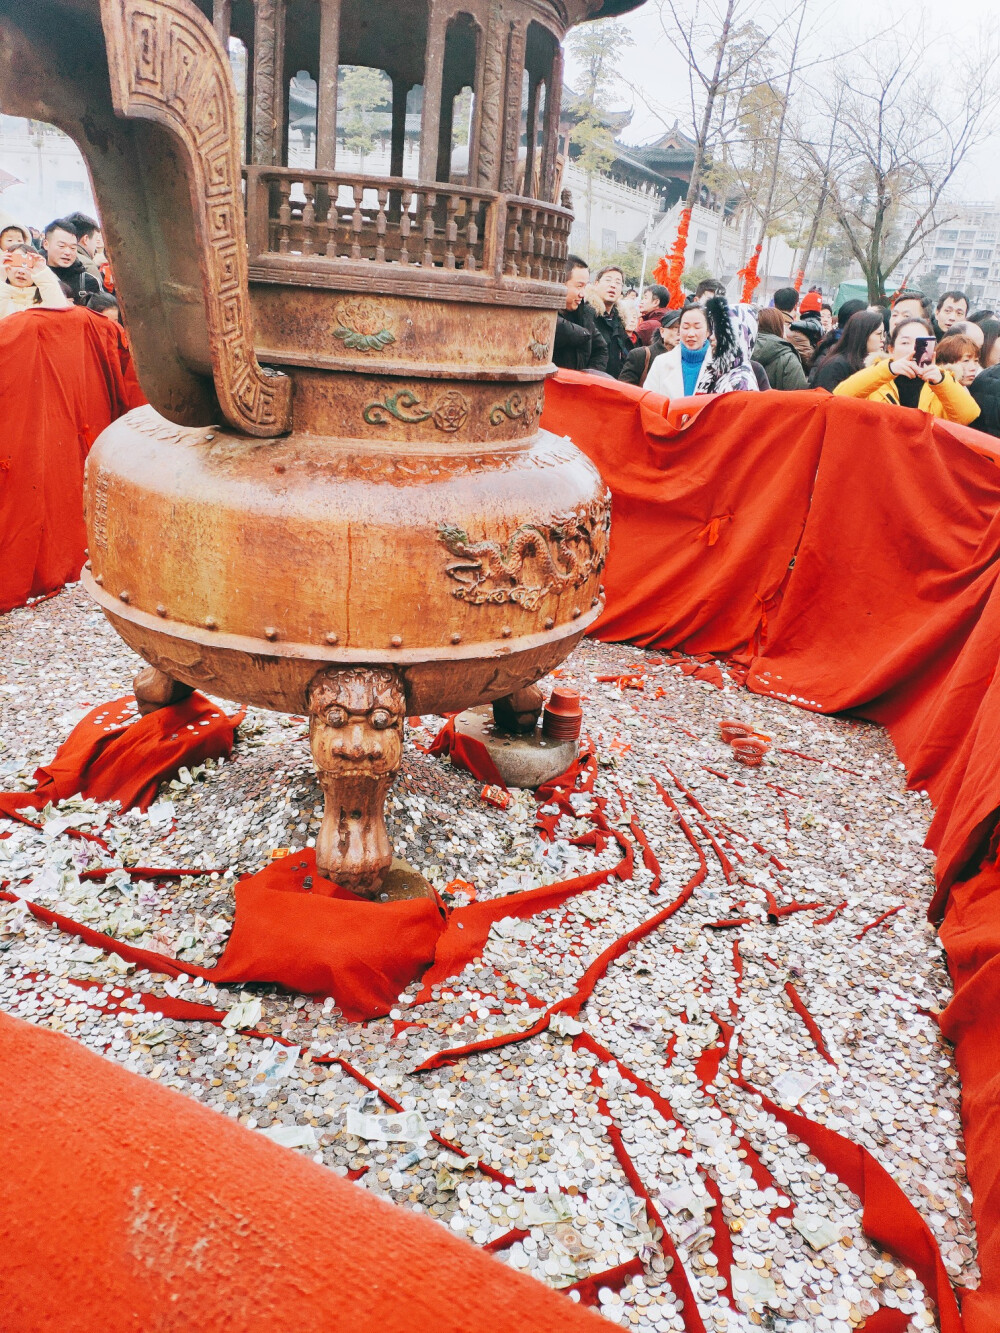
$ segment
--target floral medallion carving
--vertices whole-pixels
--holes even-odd
[[[537,523],[522,524],[506,542],[491,540],[473,541],[463,529],[448,525],[439,526],[439,538],[455,560],[444,568],[446,573],[456,584],[452,596],[473,605],[513,603],[528,611],[536,611],[548,595],[556,595],[582,586],[602,571],[607,555],[610,526],[610,494],[606,492],[588,504]]]
[[[384,307],[375,302],[361,298],[354,300],[346,300],[338,303],[334,311],[335,326],[332,335],[342,342],[347,349],[366,353],[381,350],[396,341],[395,333],[388,327],[389,317]]]
[[[429,406],[421,402],[419,396],[411,390],[401,390],[391,394],[386,390],[383,399],[369,402],[363,410],[363,418],[368,425],[375,426],[386,425],[391,418],[408,425],[417,424],[432,420],[436,428],[446,433],[454,433],[461,429],[469,416],[470,402],[459,390],[448,390],[442,394]]]

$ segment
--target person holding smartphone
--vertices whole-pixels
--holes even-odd
[[[891,333],[887,352],[870,357],[866,366],[833,388],[834,395],[868,399],[916,409],[946,420],[969,425],[980,415],[980,408],[968,390],[958,383],[948,368],[934,363],[936,341],[930,323],[920,317],[901,321]]]

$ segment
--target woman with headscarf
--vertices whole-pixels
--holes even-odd
[[[757,391],[759,386],[751,361],[751,352],[757,331],[757,315],[750,306],[739,306],[731,311],[723,298],[713,297],[703,307],[692,306],[682,312],[680,322],[680,341],[678,347],[658,357],[650,367],[644,386],[648,390],[671,398],[702,394],[721,394],[742,390]]]

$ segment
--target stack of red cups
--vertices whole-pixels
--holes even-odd
[[[770,747],[770,737],[756,732],[751,726],[736,719],[722,719],[719,724],[720,736],[732,747],[736,760],[747,767],[760,767],[764,756]]]
[[[582,725],[582,710],[579,691],[563,686],[556,686],[543,710],[542,730],[545,738],[555,740],[574,740],[580,736]]]

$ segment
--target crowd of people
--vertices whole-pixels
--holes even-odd
[[[51,221],[42,232],[0,214],[0,319],[38,306],[50,309],[64,309],[73,305],[85,307],[107,318],[119,320],[119,309],[114,293],[114,282],[104,249],[99,222],[85,214],[77,213]]]
[[[990,308],[971,312],[969,299],[962,291],[947,291],[933,305],[922,292],[909,288],[897,291],[886,306],[848,299],[835,311],[817,287],[802,295],[794,286],[777,289],[768,307],[728,304],[723,283],[714,279],[702,280],[680,309],[671,308],[668,289],[653,283],[636,292],[626,292],[624,273],[615,265],[603,267],[592,280],[586,260],[570,255],[565,271],[566,299],[557,321],[553,361],[560,367],[606,376],[671,397],[744,391],[822,389],[837,395],[908,407],[1000,437],[1000,321]]]
[[[565,305],[557,320],[553,359],[561,367],[606,376],[671,397],[744,391],[823,389],[838,395],[908,407],[1000,437],[1000,321],[991,309],[970,312],[968,296],[958,290],[943,293],[933,308],[923,293],[909,288],[897,291],[886,307],[848,299],[835,311],[815,287],[802,296],[793,286],[778,289],[767,307],[728,304],[723,283],[713,278],[702,280],[680,309],[671,309],[668,289],[655,283],[626,293],[624,272],[615,264],[601,268],[592,279],[586,260],[570,255],[565,270]],[[42,232],[0,214],[0,319],[37,307],[60,309],[76,305],[119,322],[120,315],[98,221],[80,212],[51,221]]]

